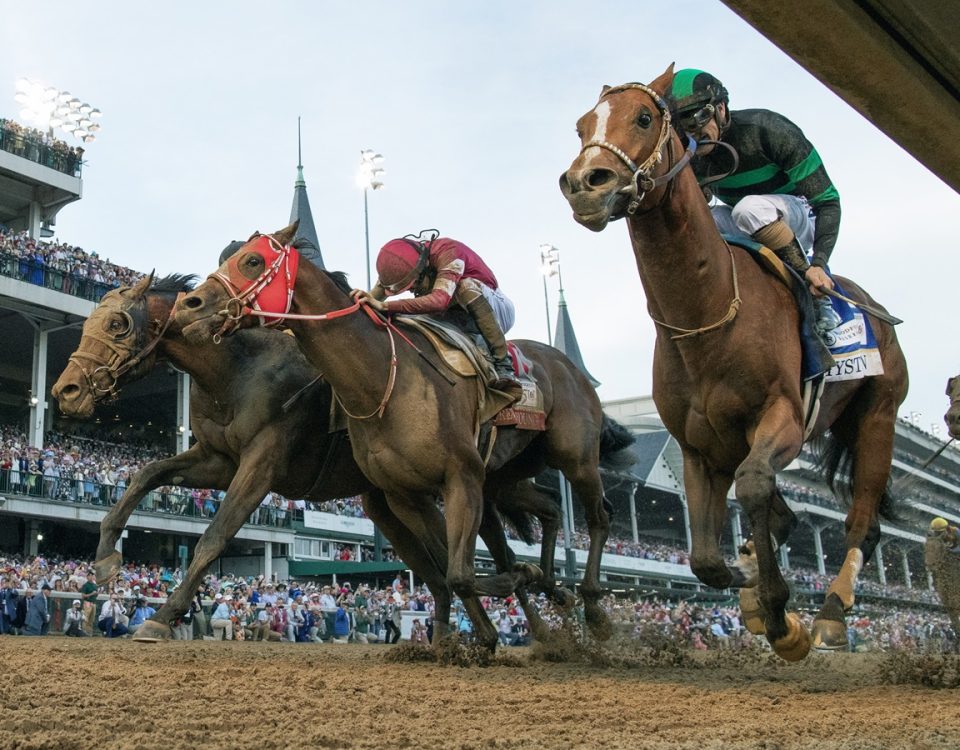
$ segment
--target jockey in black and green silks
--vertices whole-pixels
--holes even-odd
[[[703,70],[687,69],[676,72],[668,98],[675,123],[698,141],[707,141],[698,148],[692,165],[699,181],[721,176],[709,188],[721,203],[710,208],[721,233],[748,236],[772,249],[780,258],[805,277],[817,302],[817,331],[823,335],[841,322],[821,290],[835,286],[825,270],[837,240],[841,213],[839,194],[829,177],[818,152],[794,123],[778,113],[762,109],[728,110],[729,94],[720,81]],[[737,151],[738,163],[731,152],[708,141],[721,141]]]

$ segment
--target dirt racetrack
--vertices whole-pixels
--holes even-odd
[[[510,649],[491,667],[442,666],[435,662],[387,660],[389,652],[410,647],[195,641],[142,644],[127,640],[3,637],[0,642],[0,748],[219,748],[567,748],[759,748],[785,750],[792,748],[960,748],[959,690],[890,684],[881,675],[887,658],[880,655],[817,655],[793,667],[767,655],[726,653],[684,658],[684,666],[548,662],[526,649]],[[949,657],[945,684],[956,684],[956,657]],[[676,664],[676,655],[666,654],[661,661]]]

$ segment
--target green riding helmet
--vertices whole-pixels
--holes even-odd
[[[728,104],[729,98],[727,90],[719,80],[709,73],[696,69],[683,69],[676,72],[667,98],[673,118],[684,130],[693,131],[703,127],[715,115],[716,107],[719,103]]]

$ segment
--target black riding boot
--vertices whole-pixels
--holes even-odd
[[[828,370],[834,366],[835,362],[821,335],[837,326],[829,316],[835,316],[832,306],[822,308],[808,291],[805,275],[810,265],[801,246],[786,222],[779,220],[762,228],[753,234],[754,239],[772,249],[783,262],[797,272],[804,287],[797,300],[800,314],[801,342],[803,361],[803,379],[808,379]]]
[[[497,379],[489,384],[496,390],[502,391],[514,396],[514,400],[519,399],[522,394],[522,387],[516,378],[507,349],[505,337],[489,303],[483,296],[478,296],[467,305],[467,309],[473,317],[479,331],[487,343],[489,348]]]

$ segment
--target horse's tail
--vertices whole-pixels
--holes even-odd
[[[635,441],[635,437],[630,433],[628,429],[603,413],[600,436],[600,467],[604,470],[614,472],[628,472],[638,459],[629,448]],[[604,495],[603,504],[608,514],[613,515],[613,505]]]
[[[626,449],[635,442],[635,438],[628,429],[603,413],[600,435],[600,464],[604,469],[613,470],[626,470],[636,462],[636,457]]]
[[[814,449],[818,456],[816,470],[838,500],[848,507],[852,501],[852,477],[856,468],[855,463],[856,459],[852,448],[841,441],[831,432],[827,432],[815,441]],[[878,502],[878,514],[889,521],[901,520],[897,507],[898,503],[894,495],[890,477]]]
[[[513,508],[498,508],[501,518],[511,526],[519,538],[525,543],[533,546],[536,542],[532,521],[533,515],[529,512]]]

